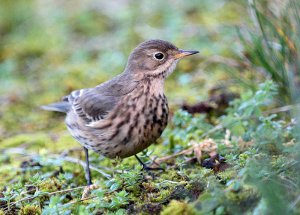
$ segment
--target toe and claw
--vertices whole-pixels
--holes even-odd
[[[164,171],[164,169],[160,167],[157,167],[155,168],[147,166],[146,164],[142,162],[140,158],[136,155],[135,156],[136,158],[142,167],[142,170],[149,172],[150,171]]]

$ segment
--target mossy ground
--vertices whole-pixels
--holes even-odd
[[[291,115],[280,115],[274,118],[261,114],[275,105],[268,100],[272,97],[272,84],[267,84],[255,94],[259,83],[264,81],[263,74],[247,66],[242,57],[242,49],[235,28],[249,22],[247,4],[237,0],[201,1],[125,1],[115,2],[47,1],[24,0],[16,1],[0,0],[0,153],[0,214],[161,214],[240,214],[276,211],[294,213],[299,212],[299,181],[297,177],[297,158],[293,147],[298,143],[293,133],[296,126],[290,121]],[[139,154],[143,161],[157,163],[166,170],[150,173],[143,171],[134,157],[121,160],[110,160],[92,152],[90,156],[93,181],[98,187],[82,201],[81,196],[86,184],[83,167],[78,163],[85,160],[80,146],[68,133],[64,124],[64,115],[40,110],[38,106],[54,102],[75,89],[92,87],[120,73],[125,66],[128,54],[139,42],[152,38],[169,40],[181,48],[200,50],[201,54],[179,63],[175,72],[166,82],[165,90],[169,101],[171,115],[169,125],[160,139],[147,150]],[[204,100],[214,107],[213,96],[219,91],[237,94],[242,98],[233,103],[230,109],[224,112],[225,106],[211,112],[192,115],[179,110],[183,103],[193,104]],[[213,158],[217,152],[227,160]],[[277,193],[286,193],[276,197]]]

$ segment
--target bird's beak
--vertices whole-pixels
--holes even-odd
[[[179,59],[184,57],[187,56],[199,53],[199,51],[195,51],[185,50],[181,50],[179,49],[177,54],[174,55],[175,59]]]

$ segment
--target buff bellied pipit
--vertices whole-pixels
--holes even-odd
[[[63,112],[67,113],[65,122],[70,133],[83,147],[85,152],[87,165],[85,170],[88,184],[92,184],[89,166],[88,153],[88,149],[91,149],[98,153],[110,158],[114,158],[118,157],[123,158],[135,155],[144,168],[149,168],[144,165],[136,155],[138,153],[145,149],[159,138],[166,126],[168,121],[168,105],[166,96],[164,94],[164,84],[166,77],[172,73],[176,66],[178,60],[184,57],[198,53],[198,51],[191,51],[181,50],[169,42],[161,40],[149,40],[138,45],[130,55],[124,72],[110,80],[103,83],[93,88],[89,88],[73,91],[60,102],[42,107],[47,110]]]

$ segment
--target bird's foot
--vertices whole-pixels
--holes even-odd
[[[135,156],[136,158],[142,167],[142,170],[144,170],[148,172],[151,171],[160,171],[158,170],[164,171],[164,169],[160,167],[155,168],[147,166],[145,163],[143,163],[141,159],[136,155]]]
[[[151,171],[166,171],[164,169],[160,167],[157,167],[153,168],[155,167],[150,167],[144,164],[143,166],[142,164],[142,170],[144,170],[148,172]]]
[[[144,164],[143,166],[142,164],[142,170],[140,171],[144,171],[146,172],[148,176],[145,176],[146,178],[154,180],[156,178],[157,174],[153,173],[156,171],[165,171],[164,169],[160,167],[157,167],[153,168],[155,167],[150,167]]]
[[[84,200],[88,198],[91,193],[91,191],[97,189],[98,187],[97,185],[93,184],[89,185],[87,185],[84,189],[82,195],[81,200]]]

